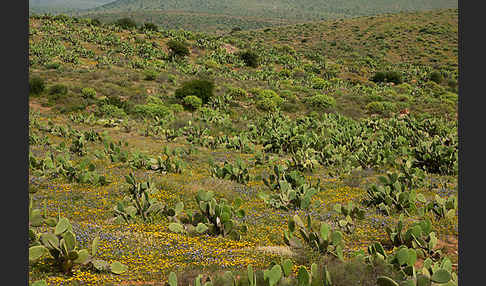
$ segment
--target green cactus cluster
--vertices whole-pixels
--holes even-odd
[[[403,211],[408,215],[419,213],[416,203],[418,201],[422,203],[426,202],[425,197],[421,194],[417,194],[414,190],[409,188],[412,184],[407,177],[402,176],[401,173],[394,173],[388,172],[386,177],[381,175],[379,178],[381,185],[372,185],[367,191],[367,196],[364,202],[369,206],[377,206],[379,210],[388,215],[390,215],[395,212]]]
[[[356,254],[356,258],[364,261],[372,266],[381,263],[393,270],[394,277],[383,276],[379,276],[376,282],[378,286],[428,286],[437,285],[458,286],[457,275],[453,272],[451,260],[445,256],[439,261],[434,262],[430,257],[424,260],[422,268],[417,269],[415,265],[420,255],[420,250],[401,245],[395,248],[391,254],[387,254],[382,246],[378,241],[368,246],[368,256],[361,251]]]
[[[127,266],[121,263],[116,261],[111,264],[103,260],[94,258],[98,248],[99,238],[95,238],[92,244],[91,252],[87,249],[78,249],[75,235],[72,226],[67,218],[59,217],[58,221],[53,232],[49,232],[41,233],[36,241],[29,248],[29,262],[33,263],[39,260],[46,255],[49,255],[55,259],[63,273],[68,274],[72,274],[72,269],[76,264],[85,265],[90,265],[99,271],[109,271],[116,274],[120,274],[127,271]]]
[[[435,214],[438,218],[442,218],[453,219],[455,216],[458,208],[458,203],[457,198],[453,195],[450,196],[446,198],[443,198],[438,195],[435,195],[435,199],[427,204],[425,208],[426,208],[427,212],[431,212]]]
[[[79,156],[83,156],[87,155],[87,141],[84,134],[81,134],[78,136],[73,140],[69,150],[74,154],[78,155]]]
[[[207,277],[203,285],[202,281],[203,275],[199,274],[194,281],[194,286],[209,286],[222,284],[223,285],[237,286],[242,285],[254,286],[261,285],[275,286],[276,285],[288,285],[315,286],[319,285],[326,286],[332,286],[331,275],[324,265],[319,272],[318,264],[312,263],[310,272],[303,266],[299,267],[297,275],[293,275],[292,269],[293,271],[294,263],[289,259],[283,259],[279,264],[273,260],[267,269],[259,270],[254,270],[251,264],[248,265],[246,271],[246,275],[236,275],[230,271],[226,271],[214,277]],[[170,272],[168,280],[168,286],[178,286],[177,276],[174,272]]]
[[[124,178],[129,185],[128,192],[129,190],[129,196],[125,196],[123,200],[118,202],[114,207],[115,223],[121,223],[125,222],[128,223],[140,219],[146,222],[153,220],[157,214],[165,216],[175,216],[176,211],[154,198],[148,197],[156,190],[151,182],[137,182],[133,172]]]
[[[377,286],[429,286],[433,285],[454,286],[458,286],[458,281],[457,274],[453,272],[451,260],[446,257],[435,263],[429,258],[425,260],[421,269],[417,270],[414,265],[417,258],[417,255],[414,249],[409,249],[405,246],[401,246],[391,255],[387,258],[392,268],[395,269],[398,277],[391,278],[387,276],[379,276],[377,279]]]
[[[242,134],[238,136],[230,137],[226,136],[225,138],[225,142],[220,142],[220,144],[225,146],[225,148],[229,149],[238,150],[243,153],[248,153],[252,151],[253,147],[251,142],[245,134]]]
[[[290,168],[295,169],[301,171],[308,171],[312,172],[316,167],[319,163],[318,158],[318,152],[311,148],[300,148],[291,154],[291,158],[287,163]]]
[[[269,194],[265,193],[260,193],[259,196],[261,198],[268,204],[275,208],[285,209],[284,210],[300,208],[301,209],[307,209],[310,205],[312,196],[320,191],[320,181],[314,185],[311,183],[306,182],[305,177],[297,170],[288,171],[287,167],[280,165],[273,165],[273,174],[270,174],[269,179],[263,178],[264,184],[273,192]]]
[[[164,146],[163,152],[165,156],[165,159],[159,156],[157,159],[150,159],[150,163],[149,168],[152,170],[160,172],[181,173],[185,169],[185,165],[184,161],[179,158],[182,152],[181,150],[176,148],[171,150],[166,146]]]
[[[348,202],[348,204],[347,205],[335,204],[334,206],[334,210],[339,214],[344,216],[344,219],[339,219],[337,220],[337,224],[346,232],[351,233],[354,229],[354,222],[356,219],[360,220],[364,219],[365,214],[365,210],[356,205],[355,206],[353,202]]]
[[[385,229],[392,245],[397,246],[405,245],[406,246],[417,250],[419,255],[424,258],[429,257],[436,258],[441,256],[441,251],[436,249],[438,239],[434,231],[432,231],[432,224],[429,218],[423,219],[413,224],[406,230],[403,227],[403,215],[401,215],[396,227],[391,228],[387,226]]]
[[[110,142],[107,139],[104,143],[105,148],[104,153],[105,151],[105,155],[109,157],[111,162],[114,163],[122,162],[124,163],[128,161],[129,157],[129,153],[127,150],[123,150],[122,147],[127,147],[129,143],[125,142],[123,143],[122,141],[116,142]]]
[[[332,230],[328,224],[324,222],[321,222],[319,229],[313,224],[309,214],[307,217],[307,221],[305,225],[299,216],[295,215],[293,218],[289,218],[288,225],[288,231],[284,231],[284,237],[283,237],[285,244],[294,247],[302,247],[304,244],[319,252],[323,254],[332,254],[342,261],[344,260],[343,253],[343,234],[337,230]],[[297,230],[305,243],[302,243],[296,235]]]
[[[229,205],[225,199],[215,200],[213,191],[208,191],[200,190],[196,196],[195,199],[198,206],[199,212],[186,211],[185,216],[175,216],[172,218],[173,222],[169,224],[169,230],[178,233],[200,234],[205,233],[212,235],[220,235],[224,237],[229,237],[234,240],[240,240],[242,233],[246,233],[247,229],[246,225],[237,222],[235,218],[243,218],[245,214],[244,210],[241,208],[242,200],[238,198],[233,202],[233,205]],[[183,205],[179,208],[178,213],[182,211]]]
[[[247,184],[250,179],[249,170],[249,166],[245,162],[240,159],[237,159],[234,164],[227,161],[225,161],[223,166],[218,165],[211,160],[209,161],[210,167],[210,172],[212,176],[223,179],[227,179],[235,181],[242,184]]]
[[[94,113],[85,114],[83,113],[78,113],[76,114],[71,114],[69,117],[70,120],[74,123],[81,123],[90,125],[94,125],[94,124],[96,121]]]
[[[86,158],[76,165],[73,165],[71,160],[69,154],[59,155],[56,158],[51,152],[47,152],[44,159],[37,158],[31,154],[29,156],[29,165],[32,175],[53,178],[51,177],[63,176],[71,182],[76,182],[81,184],[104,185],[110,184],[106,177],[95,172],[96,167],[89,158]]]

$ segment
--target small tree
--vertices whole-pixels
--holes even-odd
[[[37,95],[41,93],[45,90],[45,83],[43,79],[39,77],[34,77],[29,80],[29,93]]]
[[[124,29],[132,29],[137,27],[137,25],[135,21],[130,18],[121,18],[116,21],[115,24],[116,25]]]
[[[440,72],[434,71],[429,75],[429,80],[430,80],[438,84],[440,84],[441,83],[443,78],[442,79],[442,74]]]
[[[196,79],[183,83],[182,87],[181,87],[175,91],[175,97],[182,100],[187,96],[195,96],[201,99],[203,104],[207,104],[212,96],[213,98],[214,83],[208,80]]]
[[[142,31],[148,31],[146,30],[153,31],[158,31],[159,28],[158,27],[156,24],[152,23],[148,22],[150,23],[144,23],[142,27],[141,28]]]
[[[254,52],[250,51],[246,51],[239,53],[239,57],[244,61],[247,66],[255,68],[258,67],[259,63],[259,59],[258,55]]]
[[[189,48],[188,48],[186,43],[174,40],[170,40],[167,44],[168,47],[170,52],[169,54],[170,58],[179,57],[184,57],[189,55],[190,53]]]
[[[184,106],[190,110],[192,112],[196,110],[202,106],[202,101],[199,97],[195,96],[187,96],[183,98]]]

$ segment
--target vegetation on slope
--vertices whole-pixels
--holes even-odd
[[[48,285],[106,284],[164,284],[177,271],[180,285],[192,284],[199,273],[212,277],[213,284],[228,285],[217,277],[227,269],[244,277],[248,264],[258,270],[278,269],[274,264],[291,259],[292,277],[305,277],[304,269],[316,277],[312,264],[326,265],[334,285],[365,285],[415,279],[407,273],[433,276],[436,282],[452,282],[457,266],[457,156],[457,9],[320,22],[268,30],[240,31],[223,37],[180,30],[124,29],[94,21],[60,16],[31,16],[29,42],[30,96],[29,139],[30,145],[29,178],[34,214],[29,225],[34,242],[39,234],[55,231],[49,218],[65,217],[71,222],[78,249],[87,249],[98,236],[96,258],[111,263],[110,272],[99,262],[73,266],[71,276],[58,271],[60,262],[46,254],[29,263],[29,281],[45,280]],[[186,44],[190,52],[171,57],[169,41]],[[258,285],[291,282],[275,275],[265,281],[263,272],[257,272]],[[241,55],[248,50],[258,55],[258,65],[248,66]],[[309,214],[314,228],[301,224],[295,215],[306,221]],[[413,228],[418,242],[413,242],[406,231]],[[314,234],[309,245],[301,238]],[[325,221],[331,231],[320,231]],[[323,246],[333,236],[330,249]]]

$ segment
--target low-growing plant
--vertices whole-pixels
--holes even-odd
[[[29,79],[29,93],[31,94],[38,95],[42,93],[45,89],[45,81],[41,78],[37,76],[35,76]]]
[[[185,165],[184,161],[179,158],[181,155],[181,150],[176,148],[171,150],[166,146],[164,146],[163,152],[165,156],[165,159],[162,159],[160,156],[156,159],[151,159],[149,165],[151,170],[162,172],[177,173],[181,173],[185,169]]]
[[[293,218],[289,218],[288,225],[288,231],[284,231],[284,241],[288,246],[302,247],[304,244],[324,255],[331,254],[343,261],[344,260],[343,251],[343,234],[339,231],[335,231],[331,230],[328,224],[322,221],[318,230],[316,228],[312,223],[310,216],[308,214],[306,226],[297,214]],[[299,240],[295,234],[297,230],[304,241]]]
[[[132,19],[127,17],[123,18],[121,18],[115,21],[115,25],[116,25],[124,29],[133,29],[137,27],[137,26],[136,22]]]
[[[305,102],[310,105],[313,109],[325,109],[335,107],[336,103],[335,99],[333,97],[323,94],[317,94],[313,96],[306,99]]]
[[[198,109],[202,106],[202,101],[199,97],[195,96],[185,96],[183,100],[184,106],[188,108],[189,110],[194,111]]]
[[[249,182],[250,178],[249,172],[249,168],[246,163],[239,159],[233,164],[226,161],[222,167],[216,164],[211,160],[209,161],[210,167],[210,171],[211,175],[217,177],[217,178],[233,180],[237,182],[242,184],[246,184]]]
[[[94,99],[96,97],[96,93],[97,94],[95,89],[88,87],[81,89],[81,93],[83,97],[83,98],[88,99]]]
[[[170,40],[167,44],[169,51],[169,56],[170,58],[183,57],[181,58],[188,56],[190,53],[187,43],[175,40]]]
[[[287,168],[281,165],[274,165],[273,169],[274,173],[270,175],[268,181],[265,177],[263,180],[265,185],[270,188],[271,192],[270,194],[261,192],[258,196],[268,204],[275,208],[280,208],[285,210],[298,208],[305,209],[309,207],[312,196],[320,191],[320,186],[319,188],[320,180],[314,185],[305,182],[305,178],[299,171],[293,170],[287,173]]]
[[[365,211],[364,209],[359,208],[359,206],[352,204],[354,203],[349,201],[347,205],[335,204],[334,209],[337,213],[344,216],[344,219],[338,219],[337,223],[345,232],[350,233],[354,230],[355,225],[354,224],[355,220],[360,220],[364,219]]]
[[[256,52],[250,51],[246,50],[248,51],[245,51],[238,53],[238,55],[244,62],[247,66],[255,68],[258,67],[259,63],[259,56]]]
[[[111,264],[103,260],[94,258],[98,249],[99,239],[98,237],[94,239],[91,247],[91,252],[87,249],[79,249],[77,245],[76,237],[74,233],[73,228],[68,219],[60,216],[53,232],[47,232],[40,234],[37,242],[29,248],[29,262],[36,262],[44,256],[48,254],[53,257],[63,273],[68,274],[72,274],[72,268],[77,264],[88,265],[100,271],[109,271],[115,274],[121,274],[127,271],[128,267],[120,262],[114,261]]]
[[[169,224],[169,230],[178,233],[187,233],[191,234],[198,233],[207,233],[211,235],[220,235],[224,237],[229,237],[235,240],[240,240],[241,236],[241,233],[246,233],[247,229],[245,224],[240,225],[236,220],[236,218],[243,218],[245,214],[244,210],[240,208],[242,201],[241,199],[235,199],[232,206],[228,204],[227,200],[223,199],[217,201],[212,191],[208,191],[200,190],[195,197],[199,212],[186,211],[185,217],[178,218],[174,218],[172,223]]]
[[[435,199],[434,200],[429,202],[426,206],[426,211],[428,212],[430,211],[434,213],[439,219],[442,218],[453,219],[455,216],[457,211],[458,203],[457,198],[453,195],[450,196],[446,198],[443,198],[438,195],[435,195]]]
[[[166,216],[172,216],[176,215],[176,211],[154,198],[150,198],[149,195],[153,194],[156,190],[152,182],[137,182],[137,181],[133,173],[128,174],[130,175],[125,176],[125,180],[129,185],[128,189],[129,193],[123,200],[118,202],[114,208],[115,222],[120,223],[124,222],[129,223],[140,219],[146,222],[152,221],[158,214]]]

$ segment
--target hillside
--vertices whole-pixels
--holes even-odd
[[[29,13],[56,13],[63,12],[76,11],[82,9],[88,9],[100,6],[108,3],[113,1],[111,0],[29,0]]]
[[[95,17],[106,21],[113,20],[114,15],[129,15],[141,23],[151,21],[166,28],[181,28],[199,31],[212,31],[216,28],[227,31],[236,26],[246,30],[256,28],[251,22],[257,22],[262,27],[278,24],[282,22],[289,24],[296,22],[305,22],[326,19],[332,19],[408,11],[421,11],[434,9],[457,8],[458,0],[433,0],[429,1],[407,0],[401,0],[385,1],[381,0],[367,1],[357,0],[347,1],[329,0],[323,1],[309,0],[297,1],[279,0],[249,1],[227,0],[223,1],[215,0],[203,1],[185,0],[181,1],[151,0],[117,0],[95,8],[82,14],[91,17]],[[197,19],[195,23],[191,23],[192,17],[186,13],[195,14]],[[240,19],[246,20],[245,22],[237,20]]]
[[[175,29],[128,29],[83,18],[44,15],[29,17],[29,194],[32,202],[29,211],[29,282],[44,280],[47,285],[165,285],[169,280],[171,285],[325,285],[354,285],[371,286],[415,282],[414,273],[427,285],[457,286],[458,252],[457,176],[458,168],[458,9],[445,9],[319,21],[218,34]]]

